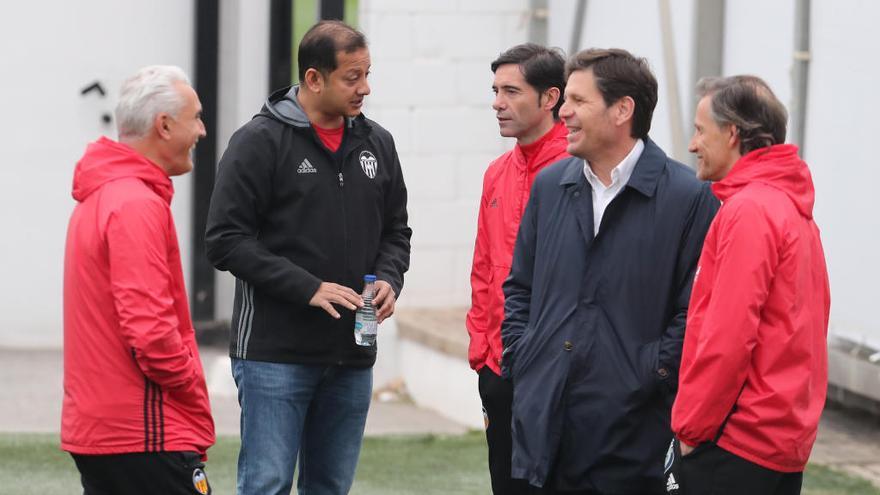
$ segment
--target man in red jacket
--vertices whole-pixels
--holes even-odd
[[[514,495],[528,492],[528,482],[511,479],[511,415],[512,385],[500,377],[502,345],[500,331],[504,313],[504,298],[501,288],[510,271],[514,243],[532,183],[540,170],[552,163],[569,156],[565,151],[567,130],[557,118],[565,85],[563,56],[555,50],[529,43],[513,47],[501,54],[491,65],[494,76],[493,91],[496,95],[493,105],[502,136],[517,138],[516,146],[493,161],[485,172],[471,277],[472,305],[467,315],[466,325],[470,336],[469,363],[479,376],[478,385],[483,407],[489,451],[489,465],[493,491],[497,495]]]
[[[682,357],[678,395],[672,411],[672,426],[682,450],[680,479],[675,481],[686,494],[798,494],[826,397],[827,375],[826,335],[830,302],[828,279],[819,231],[813,219],[814,190],[808,166],[798,157],[796,146],[784,144],[788,113],[763,80],[753,76],[703,79],[698,88],[701,98],[695,115],[695,131],[689,150],[697,155],[699,178],[714,181],[713,192],[723,203],[706,237],[693,288]]]
[[[116,112],[119,142],[103,137],[89,145],[74,172],[73,197],[78,202],[71,216],[67,235],[64,270],[64,393],[60,447],[71,454],[79,470],[85,494],[207,494],[211,492],[204,469],[205,454],[215,438],[206,385],[187,302],[176,232],[170,209],[173,188],[170,176],[185,174],[192,169],[191,151],[199,138],[205,136],[199,99],[181,68],[154,65],[143,69],[123,83]]]

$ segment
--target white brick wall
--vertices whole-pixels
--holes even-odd
[[[250,0],[245,6],[241,0],[222,0],[220,6],[221,35],[219,42],[219,115],[217,133],[217,161],[226,150],[231,135],[258,112],[267,96],[268,76],[268,37],[262,35],[269,30],[269,0]],[[229,320],[233,311],[235,279],[229,272],[217,271],[215,277],[215,319]]]
[[[483,171],[491,160],[514,145],[513,141],[500,137],[492,108],[492,74],[488,65],[504,50],[527,40],[528,2],[524,0],[434,0],[414,2],[407,0],[362,0],[359,23],[369,39],[372,60],[371,79],[372,94],[368,98],[365,114],[387,128],[395,137],[409,191],[410,224],[414,230],[412,260],[401,305],[410,306],[467,305],[470,297],[469,275]]]

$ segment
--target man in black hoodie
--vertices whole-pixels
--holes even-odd
[[[370,91],[367,78],[371,62],[364,35],[340,21],[322,21],[304,35],[298,53],[300,85],[273,93],[259,114],[233,135],[219,167],[208,218],[206,236],[208,257],[218,269],[230,271],[236,278],[230,353],[241,409],[242,444],[238,464],[238,494],[290,494],[296,459],[300,458],[299,494],[346,494],[353,480],[370,400],[376,348],[356,345],[353,334],[355,310],[364,303],[359,294],[365,273],[377,275],[374,303],[379,323],[393,313],[409,263],[411,229],[407,226],[406,191],[393,138],[384,128],[360,114],[364,98]]]

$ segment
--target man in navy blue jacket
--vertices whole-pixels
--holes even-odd
[[[645,60],[619,49],[593,49],[580,52],[567,63],[567,85],[560,115],[569,131],[567,151],[574,157],[550,166],[537,177],[518,233],[511,273],[504,285],[506,317],[502,327],[504,375],[514,383],[512,477],[525,479],[546,493],[663,494],[663,458],[671,437],[670,409],[674,396],[690,290],[702,243],[718,205],[707,184],[697,181],[693,171],[668,157],[648,136],[658,85]]]

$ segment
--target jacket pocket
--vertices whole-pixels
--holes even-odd
[[[646,401],[655,397],[660,389],[661,379],[657,371],[659,366],[658,359],[658,342],[651,342],[641,345],[638,349],[637,358],[638,362],[637,366],[640,376],[640,381],[641,387],[639,395]]]

